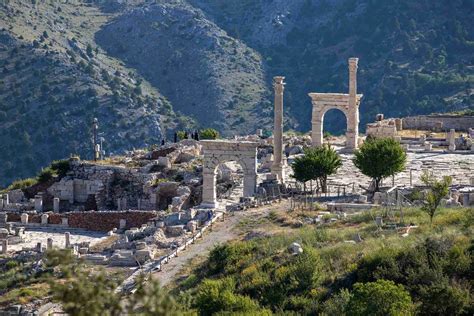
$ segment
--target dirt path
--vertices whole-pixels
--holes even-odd
[[[177,257],[172,259],[169,263],[163,265],[162,270],[153,274],[152,277],[157,278],[162,286],[166,286],[175,279],[187,264],[194,258],[201,256],[205,256],[217,245],[238,238],[240,233],[237,228],[237,226],[243,218],[259,216],[257,217],[266,216],[271,209],[277,207],[277,203],[273,205],[244,211],[237,211],[234,216],[226,215],[224,222],[220,221],[213,225],[212,231],[206,232],[203,237],[197,242],[189,247]]]

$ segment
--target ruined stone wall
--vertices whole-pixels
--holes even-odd
[[[442,124],[441,130],[445,130],[454,129],[458,131],[468,131],[468,129],[474,127],[474,116],[464,116],[442,115],[420,115],[422,116],[407,117],[403,119],[403,129],[436,130],[440,123]]]
[[[124,219],[127,222],[125,228],[139,227],[157,216],[157,213],[152,211],[119,211],[93,212],[75,212],[56,214],[58,213],[49,213],[48,224],[52,224],[57,225],[62,224],[62,218],[68,218],[68,227],[86,229],[85,230],[106,232],[111,230],[120,226],[120,220]],[[8,213],[7,221],[12,222],[21,222],[20,214],[16,213]],[[34,214],[29,216],[28,222],[39,224],[41,223],[41,214]]]

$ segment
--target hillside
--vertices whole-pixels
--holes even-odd
[[[265,84],[261,56],[238,40],[228,36],[224,31],[205,18],[201,11],[181,1],[161,1],[156,4],[147,5],[128,12],[120,17],[96,34],[96,41],[111,55],[124,60],[129,67],[133,67],[168,98],[176,109],[185,114],[196,118],[202,125],[217,128],[227,135],[238,132],[253,133],[257,126],[268,124],[271,110],[270,96]]]
[[[389,1],[343,0],[328,1],[320,0],[271,1],[233,0],[222,2],[210,0],[190,0],[194,5],[203,9],[209,17],[232,36],[241,39],[264,56],[268,75],[281,74],[287,77],[287,104],[302,130],[309,130],[311,108],[307,92],[332,92],[347,91],[347,57],[359,56],[359,91],[365,95],[361,106],[361,128],[379,112],[389,116],[402,116],[456,110],[464,108],[473,108],[474,57],[474,30],[471,23],[474,18],[474,4],[470,1],[414,1],[403,0]],[[337,131],[346,126],[340,116],[330,115],[327,124],[330,130]]]
[[[108,153],[145,146],[160,141],[163,127],[176,125],[176,118],[168,101],[131,69],[124,67],[120,62],[109,57],[91,40],[94,32],[113,15],[101,12],[98,8],[80,4],[63,5],[35,4],[11,2],[0,6],[0,140],[1,157],[0,185],[36,173],[39,168],[48,165],[51,160],[67,157],[71,152],[90,159],[91,153],[90,129],[94,116],[99,119],[101,136],[105,138],[105,149]]]
[[[307,92],[347,92],[347,57],[359,56],[359,91],[365,95],[361,105],[361,131],[377,112],[391,117],[473,109],[474,55],[474,4],[465,0],[448,1],[296,0],[227,0],[117,1],[58,3],[52,4],[46,1],[10,1],[0,3],[0,164],[0,185],[6,185],[15,179],[32,175],[51,161],[75,153],[90,159],[90,127],[93,117],[98,117],[108,153],[146,146],[160,141],[162,134],[171,135],[176,128],[215,127],[225,135],[254,132],[258,127],[271,130],[272,106],[272,76],[285,75],[287,84],[285,92],[286,128],[307,131],[310,127],[311,106]],[[345,128],[345,119],[336,111],[326,115],[326,130],[340,134]]]

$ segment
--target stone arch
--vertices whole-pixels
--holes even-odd
[[[207,207],[214,208],[218,207],[216,191],[216,184],[217,168],[219,164],[234,160],[240,164],[244,172],[244,197],[254,196],[257,183],[257,149],[258,143],[252,142],[242,142],[215,140],[213,141],[207,140],[202,142],[204,158],[203,173],[202,206]]]
[[[346,148],[351,149],[356,149],[358,145],[358,141],[359,109],[360,102],[363,95],[361,94],[356,94],[357,90],[356,76],[358,59],[356,58],[349,58],[349,94],[333,93],[309,93],[310,98],[311,96],[313,109],[312,114],[312,140],[313,146],[321,146],[323,143],[323,126],[324,114],[331,109],[337,109],[341,111],[345,114],[347,120],[346,143]]]
[[[313,113],[312,126],[313,124],[312,133],[312,140],[314,146],[321,146],[323,143],[323,134],[324,120],[325,114],[329,111],[334,110],[338,110],[343,113],[346,119],[346,138],[351,137],[353,130],[351,127],[351,123],[349,119],[350,115],[348,108],[334,105],[321,105],[323,106],[318,106],[313,109]]]

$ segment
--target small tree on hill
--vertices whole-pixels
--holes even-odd
[[[379,191],[379,186],[382,179],[393,175],[404,170],[406,163],[406,154],[400,144],[393,139],[389,138],[384,138],[376,139],[372,138],[366,140],[366,142],[355,152],[353,161],[355,165],[363,174],[372,178],[375,184],[375,192]]]
[[[338,168],[342,167],[342,161],[336,151],[328,145],[324,145],[320,147],[306,149],[303,156],[296,158],[292,166],[295,179],[303,183],[312,180],[318,180],[323,192],[326,192],[327,182],[328,176],[336,173]]]
[[[448,195],[449,191],[449,187],[452,182],[452,178],[449,176],[444,176],[442,180],[438,180],[432,173],[425,171],[421,177],[421,181],[429,188],[427,194],[426,192],[424,203],[421,209],[430,216],[430,225],[432,225],[432,221],[435,214],[440,204],[442,199]]]

